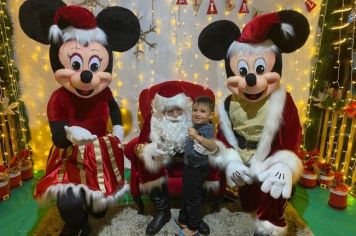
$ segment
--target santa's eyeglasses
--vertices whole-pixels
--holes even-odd
[[[177,107],[173,107],[173,108],[168,109],[164,111],[164,113],[166,116],[173,117],[178,117],[182,115],[184,111],[182,108]]]

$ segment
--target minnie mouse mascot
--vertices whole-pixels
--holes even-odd
[[[231,186],[238,186],[240,200],[245,210],[256,211],[256,226],[255,235],[285,235],[287,227],[284,214],[287,199],[291,196],[292,186],[300,175],[302,164],[296,153],[299,147],[301,139],[301,127],[296,107],[289,93],[280,85],[282,66],[282,53],[290,53],[301,47],[305,42],[309,34],[309,25],[307,19],[299,13],[291,10],[285,10],[279,12],[262,15],[253,19],[246,25],[241,34],[239,28],[231,21],[223,20],[211,23],[201,33],[199,37],[199,48],[206,57],[213,60],[225,60],[225,66],[228,79],[226,85],[233,92],[225,98],[219,110],[220,127],[218,137],[219,153],[209,158],[217,158],[221,166],[226,168],[227,183]]]
[[[24,32],[31,38],[43,44],[50,44],[50,60],[54,76],[61,87],[53,92],[48,103],[47,113],[54,145],[50,152],[45,175],[36,186],[35,195],[36,199],[56,199],[59,212],[65,224],[60,235],[88,235],[90,231],[88,220],[88,214],[97,218],[104,216],[108,206],[114,203],[128,191],[128,186],[124,179],[124,172],[123,153],[119,146],[124,137],[120,110],[108,86],[112,79],[113,51],[123,52],[128,50],[135,45],[139,38],[140,32],[140,26],[137,18],[130,10],[120,7],[109,7],[102,10],[96,17],[87,9],[77,6],[67,6],[64,2],[56,0],[29,0],[24,2],[20,9],[19,16],[21,26]],[[109,116],[112,122],[113,128],[112,134],[107,132],[107,125]]]

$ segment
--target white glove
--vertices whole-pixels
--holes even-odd
[[[67,127],[69,126],[64,126],[64,128],[66,132],[66,138],[71,142],[76,145],[84,145],[93,142],[97,137],[96,135],[92,135],[88,130],[78,126],[73,126]]]
[[[120,125],[114,125],[112,129],[112,134],[117,137],[120,141],[120,143],[123,143],[124,137],[124,130],[122,126]]]
[[[150,144],[155,146],[155,147],[153,151],[152,156],[155,158],[160,157],[164,157],[168,156],[168,151],[161,149],[163,148],[158,145],[156,144],[158,143],[154,142]]]
[[[263,182],[262,187],[261,185],[261,190],[266,193],[270,192],[270,194],[273,198],[277,199],[281,196],[286,199],[287,199],[291,196],[292,186],[292,172],[290,168],[286,165],[281,163],[277,163],[265,171],[258,175],[258,177],[259,181]]]
[[[210,151],[208,150],[203,146],[195,140],[194,139],[194,144],[193,146],[194,150],[200,154],[205,155],[211,155],[216,153],[218,151],[216,150]]]
[[[235,185],[240,186],[242,186],[246,184],[252,184],[253,180],[250,176],[250,172],[248,167],[243,164],[242,162],[236,161],[228,164],[226,168],[226,178],[228,186],[233,187],[235,187]]]

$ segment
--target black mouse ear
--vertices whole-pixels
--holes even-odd
[[[128,50],[134,46],[137,42],[140,36],[140,26],[139,21],[135,15],[131,11],[127,9],[122,7],[115,6],[103,9],[97,16],[97,21],[98,27],[102,29],[106,33],[108,42],[113,49],[113,51],[123,52]]]
[[[20,25],[22,29],[28,37],[43,44],[50,44],[49,37],[49,30],[53,22],[54,16],[58,8],[62,7],[67,5],[63,1],[55,0],[26,0],[21,6],[19,10],[19,19]]]
[[[280,24],[274,26],[270,31],[269,36],[275,45],[279,48],[281,52],[285,53],[289,53],[295,51],[304,45],[310,33],[310,29],[308,21],[306,17],[300,13],[292,10],[285,10],[276,13],[279,15],[280,20]]]
[[[199,48],[203,55],[210,59],[218,61],[226,58],[227,53],[228,49],[232,42],[233,42],[239,38],[241,34],[240,30],[236,24],[230,21],[226,20],[221,20],[212,23],[207,26],[203,30],[200,34],[198,40],[198,44]]]

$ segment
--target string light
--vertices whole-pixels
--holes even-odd
[[[312,101],[313,101],[312,97],[317,84],[318,80],[316,77],[316,72],[319,65],[320,63],[321,65],[321,60],[319,59],[319,55],[321,44],[323,32],[326,25],[325,22],[325,18],[327,10],[327,4],[323,3],[322,5],[323,11],[320,15],[321,19],[320,18],[321,24],[320,34],[317,34],[318,39],[316,44],[317,48],[314,55],[316,55],[311,71],[312,75],[311,77],[312,83],[308,100],[307,108],[306,112],[306,116],[304,124],[306,130],[311,124],[310,113]],[[306,144],[306,140],[304,137],[304,141],[303,145],[305,148]],[[305,130],[303,128],[303,134],[305,134]]]
[[[198,16],[194,16],[192,5],[182,6],[176,6],[176,0],[154,1],[126,1],[108,0],[110,6],[121,5],[133,11],[136,15],[141,10],[147,13],[140,22],[142,28],[146,27],[143,23],[153,19],[157,28],[155,33],[149,36],[161,39],[166,38],[156,49],[147,50],[147,46],[142,46],[146,53],[138,60],[130,56],[132,52],[122,54],[114,52],[114,61],[112,90],[122,106],[122,98],[128,99],[127,108],[135,115],[137,110],[137,100],[139,92],[151,85],[167,80],[176,79],[187,80],[214,89],[218,104],[229,92],[226,87],[226,74],[223,62],[210,62],[200,52],[197,46],[198,35],[207,24],[219,19],[229,19],[233,21],[242,29],[251,18],[254,12],[247,14],[239,14],[236,6],[227,16],[221,7],[224,3],[216,2],[220,14],[210,16],[206,15],[208,1],[203,1]],[[21,83],[31,89],[31,94],[36,98],[31,100],[30,93],[25,94],[26,105],[31,111],[32,124],[36,124],[31,130],[33,134],[31,143],[36,143],[36,152],[41,154],[45,164],[46,157],[42,152],[48,148],[39,147],[40,141],[35,138],[40,135],[42,140],[49,140],[50,134],[45,109],[48,98],[48,91],[52,91],[58,87],[53,79],[53,73],[50,69],[49,59],[47,55],[48,47],[38,46],[41,51],[36,51],[34,46],[39,43],[27,44],[31,41],[26,38],[26,47],[22,44],[18,44],[26,53],[18,54],[28,58],[22,59],[21,72],[22,77]],[[303,116],[303,110],[306,104],[306,99],[300,99],[301,95],[306,94],[308,89],[308,77],[309,69],[300,58],[304,58],[305,55],[313,55],[317,52],[313,47],[305,48],[306,44],[300,51],[291,54],[292,62],[288,67],[289,60],[284,60],[284,79],[296,102],[300,115]],[[292,9],[298,9],[311,20],[315,20],[319,12],[315,10],[311,13],[304,12],[298,5],[303,3],[293,3]],[[19,1],[9,1],[13,7],[14,15],[18,15]],[[137,135],[139,131],[134,124],[131,137]],[[309,45],[314,41],[312,32],[308,41]],[[28,57],[28,55],[35,55],[36,61]],[[30,80],[33,73],[36,77],[36,81]],[[79,1],[65,1],[72,4]],[[167,60],[163,62],[159,60],[163,57]],[[270,6],[271,10],[276,9],[276,6]],[[24,42],[23,36],[18,42]],[[131,76],[125,76],[129,70]],[[99,5],[92,11],[99,10]],[[298,62],[298,67],[292,64]],[[298,85],[303,84],[303,89]],[[35,67],[41,64],[41,68]],[[35,74],[32,70],[38,70]],[[294,80],[299,82],[294,84]],[[41,94],[39,98],[36,94]]]
[[[9,98],[10,102],[16,102],[19,104],[14,110],[14,114],[18,117],[19,125],[19,131],[20,137],[17,137],[18,140],[15,140],[15,129],[13,128],[15,125],[12,118],[5,114],[1,114],[1,121],[5,134],[1,134],[2,139],[2,143],[6,143],[0,147],[5,155],[5,159],[7,162],[17,154],[19,148],[25,148],[29,149],[30,147],[27,141],[27,135],[28,131],[25,124],[24,114],[22,109],[23,105],[23,102],[20,98],[19,86],[17,83],[17,71],[14,67],[13,53],[9,43],[10,39],[9,32],[11,27],[8,27],[6,22],[10,22],[5,12],[6,7],[6,3],[1,0],[0,3],[0,31],[2,42],[0,42],[2,51],[5,53],[1,56],[7,61],[2,69],[6,69],[9,78],[5,79],[9,82],[7,88],[5,85],[1,85],[0,96],[1,100]],[[18,141],[20,141],[20,147],[16,146]],[[7,103],[6,106],[11,106]],[[3,79],[1,82],[4,83]],[[5,142],[5,140],[10,141]],[[2,108],[7,109],[6,107]]]

